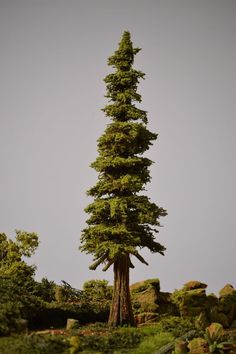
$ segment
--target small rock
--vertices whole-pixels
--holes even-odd
[[[79,326],[79,321],[75,319],[67,319],[67,321],[66,330],[71,331],[69,330],[77,329]]]
[[[191,354],[198,354],[209,353],[209,349],[208,344],[206,340],[202,338],[195,338],[189,342],[188,347],[190,351],[188,352]]]
[[[186,341],[180,340],[176,340],[175,345],[175,349],[174,353],[177,354],[187,354],[188,352],[188,343]]]
[[[199,281],[190,281],[185,284],[184,285],[183,290],[186,291],[198,289],[206,289],[207,287],[207,285],[206,284]]]
[[[236,293],[236,291],[232,285],[230,284],[226,284],[219,292],[219,294],[220,298],[221,298],[225,296],[232,295]]]
[[[27,334],[28,332],[28,321],[25,319],[21,319],[21,318],[17,320],[16,323],[16,332],[20,334]]]

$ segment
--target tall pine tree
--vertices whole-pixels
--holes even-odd
[[[141,194],[145,186],[150,180],[149,166],[153,163],[147,158],[142,156],[158,135],[147,130],[147,115],[145,111],[136,107],[134,102],[141,103],[141,95],[136,91],[140,79],[144,79],[145,74],[133,68],[134,56],[141,50],[133,47],[129,32],[124,32],[118,48],[108,60],[108,65],[115,67],[115,72],[108,75],[104,79],[107,89],[106,96],[109,100],[109,104],[102,110],[111,121],[107,126],[105,132],[98,140],[98,157],[91,165],[99,174],[98,183],[88,191],[88,195],[93,197],[94,201],[85,210],[90,216],[87,222],[88,226],[83,231],[81,239],[82,245],[80,250],[93,254],[95,262],[89,268],[94,270],[102,263],[106,264],[102,270],[106,271],[112,264],[114,268],[114,285],[112,305],[110,311],[109,322],[110,326],[127,325],[135,325],[130,298],[129,283],[129,269],[134,267],[131,261],[131,256],[135,256],[140,262],[148,264],[137,250],[147,247],[151,252],[164,253],[165,248],[155,240],[155,235],[158,231],[159,217],[167,215],[166,211],[150,201],[147,196]]]

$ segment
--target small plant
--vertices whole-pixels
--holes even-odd
[[[233,342],[229,341],[226,341],[226,338],[223,327],[221,324],[217,323],[213,323],[208,327],[206,329],[206,334],[205,336],[207,341],[209,345],[209,349],[210,353],[223,353],[231,351],[234,353],[236,350],[236,346]]]
[[[223,326],[221,324],[217,323],[213,323],[208,327],[206,329],[206,338],[207,340],[210,345],[216,343],[220,342],[224,334]]]

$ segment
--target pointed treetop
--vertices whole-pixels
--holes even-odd
[[[124,31],[121,40],[119,44],[118,50],[116,50],[114,54],[108,58],[108,65],[110,65],[118,69],[123,70],[129,70],[131,67],[133,63],[134,59],[134,55],[140,51],[142,49],[138,48],[133,48],[133,44],[131,40],[131,36],[129,31]]]

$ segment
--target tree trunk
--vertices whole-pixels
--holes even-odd
[[[129,271],[130,259],[128,254],[118,258],[114,264],[114,285],[112,301],[110,312],[109,321],[108,320],[109,325],[114,327],[119,326],[127,325],[134,326],[135,324],[132,308],[129,286]]]

